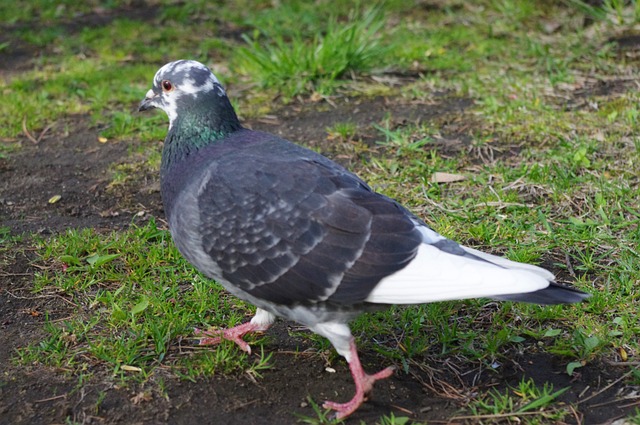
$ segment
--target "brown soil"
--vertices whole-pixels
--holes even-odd
[[[273,353],[272,366],[256,380],[248,376],[215,376],[192,383],[160,369],[148,384],[120,389],[106,372],[98,369],[89,382],[81,384],[62,370],[17,364],[13,359],[17,348],[42,339],[46,312],[51,320],[70,316],[74,308],[60,298],[34,295],[31,291],[33,273],[37,272],[37,257],[31,247],[32,236],[27,236],[19,247],[2,254],[0,280],[0,424],[62,424],[70,420],[87,424],[276,424],[297,423],[298,415],[315,416],[306,398],[320,402],[325,399],[347,400],[354,390],[348,368],[342,360],[331,362],[337,373],[326,372],[326,358],[306,351],[305,341],[289,336],[290,323],[278,322],[263,349]],[[76,116],[56,125],[37,145],[20,136],[21,149],[0,160],[0,223],[14,234],[48,236],[73,228],[92,227],[104,232],[125,228],[137,220],[164,217],[155,174],[140,176],[120,189],[109,187],[111,165],[130,161],[128,149],[135,141],[98,143],[98,130],[90,126],[88,117]],[[625,370],[597,363],[587,364],[572,378],[563,371],[567,360],[527,349],[524,355],[513,350],[503,357],[511,359],[494,371],[480,364],[434,358],[433,364],[412,365],[410,375],[400,371],[391,378],[378,383],[372,398],[347,423],[372,423],[382,415],[391,413],[433,423],[447,423],[474,393],[492,387],[503,390],[529,376],[538,384],[549,382],[556,388],[571,388],[559,399],[575,405],[575,416],[566,417],[567,423],[604,424],[633,410],[622,398],[628,390],[619,379]],[[273,114],[278,120],[252,120],[251,127],[274,132],[332,154],[325,128],[348,118],[362,129],[358,137],[366,143],[372,138],[371,124],[389,116],[394,125],[425,120],[440,123],[444,137],[437,148],[450,153],[463,148],[470,135],[461,118],[470,101],[439,94],[428,105],[381,97],[363,100],[343,99],[333,106],[322,103],[307,105],[295,103]],[[34,53],[19,45],[19,50],[3,52],[13,69],[26,69]],[[372,372],[389,362],[373,352],[362,352],[364,368]],[[154,381],[163,378],[167,397],[159,393]],[[51,205],[48,201],[53,195],[61,195],[60,201]],[[348,165],[353,159],[336,158]],[[598,395],[580,403],[591,394]],[[0,66],[0,76],[7,69]],[[449,423],[463,423],[462,418]]]

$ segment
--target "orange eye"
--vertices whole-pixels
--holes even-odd
[[[171,91],[173,88],[173,87],[172,83],[168,80],[163,80],[161,83],[161,85],[164,91],[167,92]]]

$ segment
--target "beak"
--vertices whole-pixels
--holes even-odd
[[[157,96],[153,91],[151,88],[146,94],[145,97],[139,106],[138,111],[145,111],[150,109],[157,108],[157,105],[154,104],[154,100],[155,100]]]

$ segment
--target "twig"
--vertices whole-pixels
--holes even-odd
[[[23,117],[22,128],[25,135],[32,143],[37,144],[42,140],[47,132],[53,127],[54,123],[52,123],[48,125],[42,130],[37,138],[37,139],[30,133],[27,127],[26,120],[26,115]]]
[[[494,414],[476,415],[456,416],[449,418],[449,422],[455,420],[478,419],[493,419],[514,417],[521,416],[528,416],[541,415],[546,412],[535,411],[533,412],[513,412],[501,414]],[[557,411],[557,409],[551,409],[547,412],[550,413]]]
[[[525,177],[519,177],[519,178],[509,184],[503,188],[503,191],[505,191],[519,188],[521,186],[526,186],[526,184],[522,184],[523,178]]]
[[[634,368],[606,386],[604,388],[588,397],[582,400],[578,401],[578,404],[581,404],[601,394],[620,382],[628,377],[635,372],[639,368]]]
[[[409,415],[414,415],[414,412],[410,410],[399,406],[394,404],[391,404],[389,405],[395,409],[399,410]]]
[[[251,405],[254,404],[259,401],[259,399],[255,399],[247,402],[238,404],[234,406],[231,406],[230,409],[231,411],[235,411],[246,407]]]
[[[582,398],[587,391],[591,388],[590,385],[587,385],[578,395],[578,399]]]
[[[61,395],[52,397],[44,399],[42,399],[34,401],[35,403],[39,403],[46,402],[62,398],[66,398],[67,394],[63,394]]]
[[[494,186],[490,185],[488,187],[491,192],[495,195],[499,202],[500,203],[502,203],[502,201],[500,197],[493,187]]]
[[[52,323],[57,323],[66,321],[73,318],[75,316],[71,315],[73,316],[69,316],[62,318],[51,320],[49,321]]]
[[[624,405],[617,406],[620,408],[626,409],[627,408],[635,406],[640,405],[640,401],[635,402]]]
[[[580,417],[580,413],[576,410],[574,406],[570,404],[569,407],[572,412],[577,424],[581,424],[582,422],[581,418]]]
[[[488,201],[490,202],[485,202],[477,204],[474,205],[474,208],[491,207],[496,207],[499,209],[501,209],[512,206],[521,207],[526,207],[530,208],[533,206],[527,204],[512,202],[492,201]]]
[[[279,350],[275,352],[278,354],[290,355],[299,356],[315,356],[320,354],[316,351],[314,352],[308,351],[299,351],[283,350]]]
[[[607,405],[619,403],[625,400],[629,400],[630,399],[634,400],[640,398],[640,397],[627,397],[629,398],[624,398],[615,400],[611,400],[604,402],[599,403],[590,405],[589,408],[593,408],[606,406]],[[628,405],[628,406],[632,406],[636,404],[640,403],[640,401],[636,402],[634,402]]]
[[[26,121],[26,114],[23,119],[22,126],[23,131],[25,135],[32,143],[37,144],[38,144],[38,140],[34,138],[28,130],[27,128]]]
[[[456,213],[462,211],[464,210],[462,209],[458,209],[452,210],[454,209],[449,209],[437,203],[429,198],[426,192],[426,188],[424,186],[422,187],[424,196],[425,196],[425,200],[442,211],[450,213]]]
[[[612,366],[636,366],[640,365],[640,361],[631,361],[625,362],[613,361],[609,361],[606,363]]]
[[[567,270],[568,270],[570,275],[574,278],[576,278],[576,275],[571,263],[570,257],[567,251],[564,252],[565,256],[565,262],[567,266]]]
[[[7,290],[5,290],[5,292],[14,298],[19,299],[31,300],[47,298],[54,298],[56,297],[61,299],[69,304],[77,307],[77,304],[57,294],[47,295],[41,295],[30,297],[24,297],[16,295],[11,292]]]
[[[52,128],[54,124],[53,123],[48,125],[42,130],[42,131],[38,137],[36,143],[39,143],[43,138],[47,131],[51,129]]]

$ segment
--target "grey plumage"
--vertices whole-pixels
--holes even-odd
[[[299,147],[267,133],[240,130],[201,150],[194,162],[188,157],[167,170],[163,178],[162,192],[172,234],[177,245],[186,253],[201,249],[205,259],[187,257],[210,277],[228,282],[251,295],[267,302],[285,305],[334,304],[341,310],[364,302],[372,287],[382,278],[401,268],[412,259],[422,238],[407,212],[396,203],[376,194],[362,181],[341,167],[312,151]],[[193,186],[174,193],[175,182],[192,182]],[[199,234],[199,241],[192,237],[193,233]]]
[[[202,333],[204,343],[217,343],[222,338],[233,340],[245,350],[251,349],[241,339],[248,332],[267,329],[277,315],[300,322],[319,334],[326,336],[349,363],[356,385],[356,396],[348,403],[325,403],[342,417],[349,415],[360,405],[376,380],[388,377],[392,370],[386,369],[375,375],[367,375],[362,371],[347,322],[362,311],[394,303],[406,304],[483,296],[499,299],[549,304],[577,302],[589,296],[585,293],[556,284],[551,273],[538,267],[514,262],[465,247],[441,236],[395,201],[372,190],[364,181],[324,156],[273,135],[242,128],[222,86],[208,68],[195,61],[177,61],[166,65],[158,71],[140,109],[161,108],[169,115],[170,124],[162,155],[161,176],[162,196],[172,236],[181,253],[205,275],[218,281],[233,294],[260,307],[250,323],[219,333]]]

